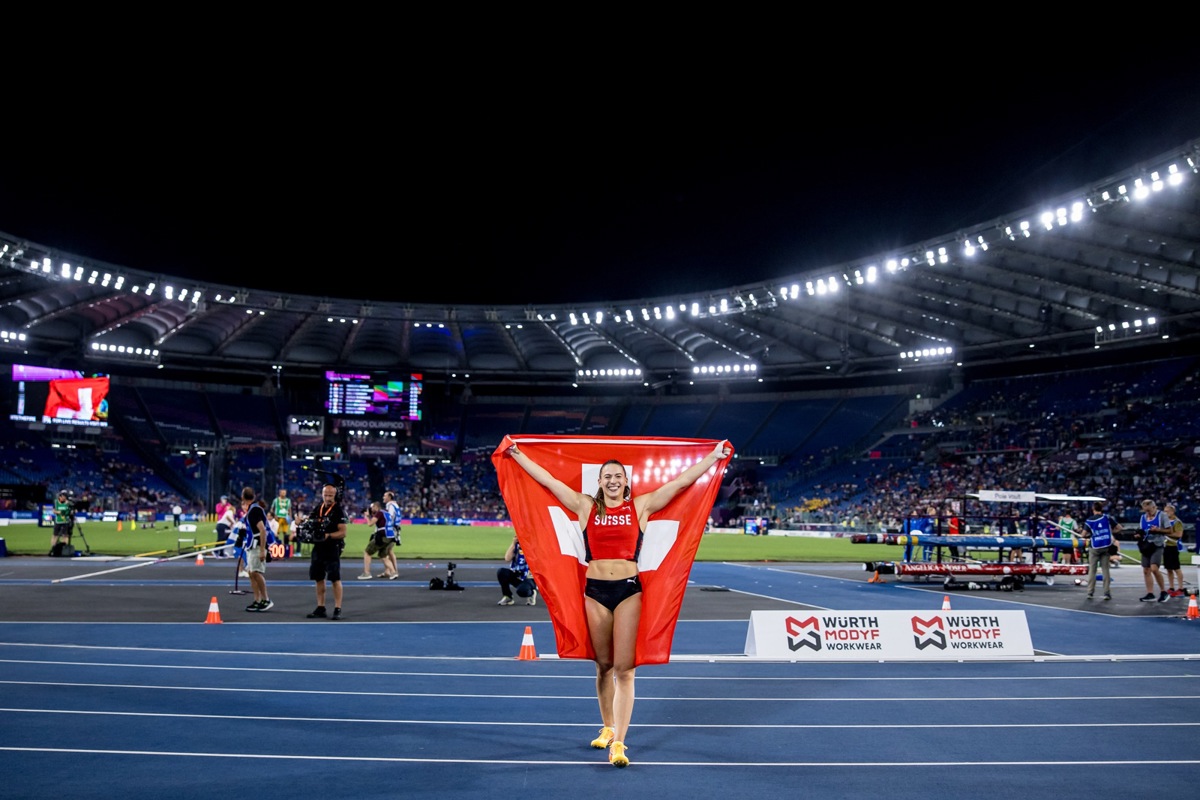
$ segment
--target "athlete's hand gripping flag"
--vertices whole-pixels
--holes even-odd
[[[583,537],[576,518],[505,453],[514,444],[567,486],[589,495],[596,493],[599,465],[612,458],[625,464],[634,497],[654,490],[712,452],[720,440],[680,438],[543,435],[507,435],[491,456],[505,503],[539,591],[548,608],[555,631],[558,657],[593,659],[584,605],[586,563]],[[665,663],[669,660],[671,645],[690,570],[733,449],[727,442],[729,454],[648,520],[639,521],[646,533],[638,563],[643,595],[636,659],[636,665]]]

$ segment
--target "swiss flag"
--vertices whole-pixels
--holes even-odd
[[[109,378],[105,377],[92,378],[50,380],[46,405],[43,413],[45,417],[63,419],[76,419],[91,420],[98,419],[98,411],[109,390]]]
[[[586,564],[582,533],[575,517],[504,452],[513,444],[569,487],[590,495],[597,491],[599,466],[612,458],[625,464],[634,497],[657,488],[712,452],[720,440],[681,438],[542,435],[534,436],[507,435],[491,456],[509,515],[555,629],[557,653],[560,658],[594,659],[584,606]],[[690,570],[725,471],[732,456],[732,445],[729,454],[648,520],[640,520],[645,535],[638,563],[643,592],[642,605],[635,665],[668,663],[671,645]]]

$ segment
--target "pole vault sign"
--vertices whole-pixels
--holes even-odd
[[[982,490],[974,495],[968,495],[986,502],[1023,503],[1034,503],[1037,499],[1037,493],[1029,491],[1012,491],[990,490]]]
[[[944,611],[824,611],[820,612],[752,611],[745,646],[745,655],[752,658],[795,661],[932,661],[986,660],[1034,656],[1025,611]]]

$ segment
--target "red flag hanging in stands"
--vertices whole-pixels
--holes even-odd
[[[656,489],[711,452],[720,440],[681,438],[542,435],[537,436],[508,435],[492,454],[501,492],[539,592],[546,603],[555,631],[557,651],[559,658],[593,659],[584,606],[586,564],[583,538],[576,518],[504,452],[514,443],[533,460],[569,486],[588,495],[596,492],[600,465],[612,458],[625,464],[634,496]],[[733,449],[691,486],[679,492],[667,506],[642,523],[646,533],[638,563],[643,592],[643,604],[637,643],[636,665],[666,663],[691,567]]]

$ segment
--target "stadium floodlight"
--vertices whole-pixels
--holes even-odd
[[[1160,336],[1164,339],[1168,337],[1160,329],[1156,317],[1149,316],[1144,319],[1124,320],[1119,323],[1110,323],[1106,326],[1096,326],[1094,337],[1094,344],[1096,348],[1105,343],[1151,336]]]
[[[910,360],[914,362],[925,360],[933,362],[950,361],[955,353],[954,346],[942,344],[910,350],[900,351],[899,358],[903,361]]]
[[[160,351],[156,348],[118,344],[112,344],[94,339],[90,344],[86,354],[107,359],[140,364],[161,364]]]
[[[577,370],[575,374],[576,383],[620,383],[641,382],[643,372],[640,366],[629,367],[582,369]]]
[[[727,379],[752,378],[757,377],[758,365],[753,363],[727,363],[723,364],[692,365],[692,378],[697,379]]]

